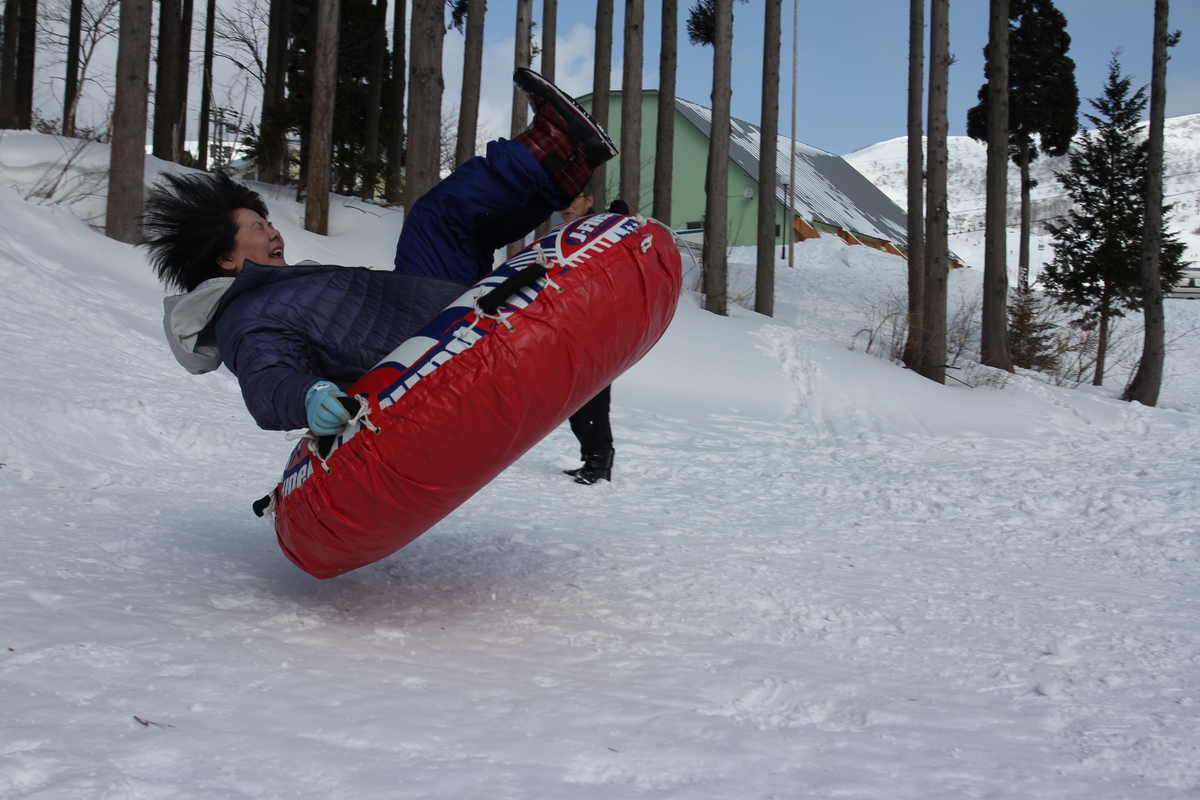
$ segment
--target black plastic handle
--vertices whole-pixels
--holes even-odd
[[[501,305],[520,290],[535,283],[547,274],[548,268],[541,264],[534,263],[523,268],[506,279],[496,287],[480,298],[477,305],[480,311],[487,316],[494,316]]]

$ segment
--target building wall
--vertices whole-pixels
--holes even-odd
[[[706,204],[705,185],[709,139],[676,111],[671,216],[671,220],[662,220],[676,230],[685,230],[692,223],[703,220]],[[757,240],[758,176],[752,177],[730,159],[728,190],[728,241],[730,246],[756,246]],[[634,212],[650,215],[653,204],[654,159],[656,142],[658,92],[645,91],[642,100],[641,165],[642,169],[640,208],[630,208]],[[609,121],[606,129],[613,141],[620,147],[621,129],[621,92],[613,92],[610,96]],[[605,196],[609,202],[617,197],[620,178],[620,156],[607,163]],[[784,209],[782,204],[775,202],[776,223],[779,231],[783,232]],[[578,100],[590,113],[592,96],[585,95]],[[748,188],[753,194],[748,199],[744,194]],[[781,238],[777,236],[775,242],[781,244]]]

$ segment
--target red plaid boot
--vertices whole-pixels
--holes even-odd
[[[612,141],[599,125],[578,103],[540,75],[528,69],[520,68],[514,72],[514,83],[528,98],[535,115],[533,127],[517,135],[514,139],[526,146],[540,163],[546,172],[567,197],[576,197],[596,167],[613,158],[618,152]]]

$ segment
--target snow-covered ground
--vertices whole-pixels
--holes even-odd
[[[192,377],[176,366],[160,335],[161,295],[139,251],[103,238],[77,219],[98,201],[81,195],[71,208],[27,195],[62,149],[49,137],[10,135],[0,142],[0,701],[0,797],[64,800],[182,798],[453,798],[620,798],[1050,798],[1167,800],[1200,796],[1200,450],[1200,302],[1168,301],[1172,353],[1159,409],[1115,401],[1121,385],[1068,390],[1022,375],[997,388],[940,387],[849,345],[869,308],[903,285],[903,261],[830,238],[797,246],[797,270],[779,266],[776,319],[735,308],[730,319],[708,315],[688,292],[664,341],[613,388],[617,460],[613,483],[579,487],[560,472],[575,464],[576,443],[564,425],[435,529],[387,560],[324,583],[294,569],[249,505],[277,481],[291,444],[253,425],[228,372]],[[352,201],[337,204],[328,240],[303,233],[296,204],[275,196],[268,201],[293,257],[388,265],[400,215]],[[953,297],[978,294],[978,271],[951,273]],[[82,156],[72,176],[103,158]]]

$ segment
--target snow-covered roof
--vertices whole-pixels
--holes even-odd
[[[777,137],[776,200],[786,207],[788,200],[784,185],[791,183],[791,151],[795,152],[795,185],[793,191],[793,208],[796,215],[808,221],[819,221],[853,232],[886,240],[902,246],[906,244],[907,223],[904,211],[873,184],[841,157],[783,136]],[[752,177],[758,179],[762,140],[760,127],[732,117],[731,122],[730,158]],[[711,137],[711,109],[677,97],[675,108],[705,136]]]

